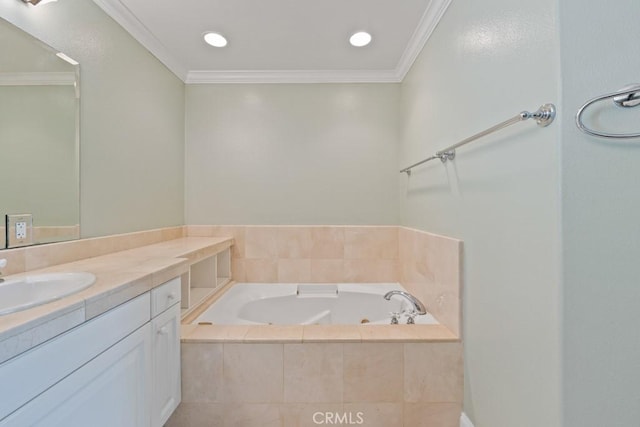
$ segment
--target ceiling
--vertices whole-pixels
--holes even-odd
[[[256,82],[398,82],[402,80],[448,6],[451,0],[154,0],[93,0],[180,78],[187,83]],[[230,41],[225,48],[214,48],[205,43],[201,35],[208,31],[220,32]],[[357,48],[350,45],[348,41],[350,35],[358,31],[366,31],[372,34],[373,40],[368,46]]]

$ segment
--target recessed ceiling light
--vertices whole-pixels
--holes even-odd
[[[372,38],[370,34],[366,32],[357,32],[351,36],[349,40],[351,44],[352,45],[356,47],[362,47],[368,45],[371,41]]]
[[[212,32],[208,32],[203,35],[205,42],[212,46],[217,47],[223,47],[227,45],[227,40],[225,37],[218,33]]]

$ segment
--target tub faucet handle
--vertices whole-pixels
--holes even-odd
[[[407,324],[411,324],[409,325],[415,324],[415,318],[419,313],[415,310],[409,310],[404,313],[407,317]]]
[[[391,318],[390,324],[397,324],[399,323],[399,319],[402,313],[400,312],[390,312]]]

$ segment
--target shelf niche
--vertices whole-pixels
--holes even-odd
[[[187,280],[183,280],[182,297],[182,308],[184,314],[207,298],[231,280],[231,257],[230,248],[227,248],[222,251],[192,264],[190,267]]]

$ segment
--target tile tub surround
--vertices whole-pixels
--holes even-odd
[[[462,268],[462,241],[455,239],[404,227],[385,226],[232,226],[188,225],[185,230],[187,236],[233,236],[235,243],[232,252],[232,274],[236,282],[290,283],[295,282],[322,283],[358,282],[398,282],[422,301],[436,318],[456,335],[460,335]]]
[[[463,379],[462,344],[455,339],[413,343],[397,342],[379,343],[361,342],[237,343],[209,342],[195,340],[182,343],[182,402],[167,424],[168,427],[251,426],[316,426],[325,412],[351,415],[352,420],[356,420],[359,412],[365,426],[458,427],[462,402]]]
[[[331,282],[398,282],[398,235],[396,226],[364,226],[360,227],[342,226],[186,226],[188,236],[217,236],[224,235],[234,237],[236,244],[232,253],[232,266],[234,279],[239,282],[263,282],[267,283],[306,282],[316,283]]]
[[[252,325],[182,325],[183,401],[168,423],[167,427],[232,426],[318,426],[317,417],[326,414],[357,417],[360,412],[365,426],[458,427],[462,407],[463,379],[462,345],[460,334],[461,241],[402,227],[300,226],[187,226],[187,236],[231,235],[236,243],[232,250],[234,280],[262,282],[398,282],[420,297],[438,318],[440,325],[290,325],[286,326]]]
[[[423,302],[429,311],[441,323],[446,326],[457,336],[461,336],[462,312],[462,273],[463,269],[462,260],[462,241],[451,238],[404,227],[399,227],[398,231],[399,253],[399,282],[411,293]]]
[[[183,281],[191,264],[232,245],[234,240],[230,238],[178,238],[135,248],[71,262],[31,271],[27,274],[33,274],[68,271],[86,271],[96,275],[96,283],[87,289],[74,295],[46,304],[26,310],[0,316],[0,362],[4,361],[117,306],[175,277],[183,276]],[[41,247],[49,248],[59,245],[55,244]]]

